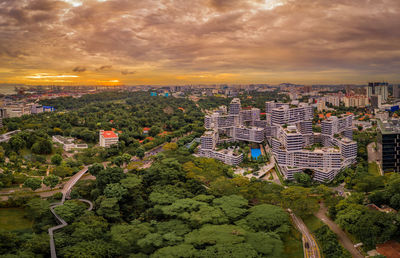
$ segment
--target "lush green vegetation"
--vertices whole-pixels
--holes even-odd
[[[116,165],[103,170],[102,165],[94,165],[89,172],[96,176],[96,181],[83,181],[76,186],[71,194],[73,198],[85,198],[93,200],[95,207],[94,211],[86,212],[86,205],[74,200],[68,201],[62,206],[56,208],[56,212],[71,224],[65,228],[56,232],[55,237],[59,257],[102,257],[115,256],[188,257],[258,257],[262,256],[281,257],[287,253],[300,253],[299,249],[288,251],[286,247],[286,240],[290,241],[290,247],[302,248],[299,239],[287,236],[293,229],[288,215],[281,206],[292,205],[299,189],[289,190],[268,182],[252,181],[242,177],[233,177],[230,167],[212,159],[198,158],[192,157],[184,146],[175,150],[171,149],[159,154],[151,167],[145,170],[133,170],[126,174]],[[35,236],[43,233],[54,223],[48,209],[49,201],[37,199],[26,200],[29,217],[35,221],[33,227]],[[22,235],[15,235],[13,247],[2,253],[13,253],[19,255],[47,254],[48,251],[41,253],[30,249],[22,250]],[[307,209],[299,205],[295,209],[299,209],[308,214]]]
[[[120,92],[107,92],[99,94],[86,95],[81,98],[61,98],[46,100],[41,104],[55,106],[59,112],[47,113],[4,119],[4,131],[18,130],[22,131],[12,136],[9,142],[0,144],[0,167],[5,172],[0,174],[0,187],[10,187],[22,184],[26,181],[25,186],[34,190],[41,187],[39,180],[49,187],[55,187],[56,178],[43,178],[49,173],[62,178],[72,175],[81,169],[83,164],[91,164],[96,162],[111,161],[120,165],[125,162],[127,155],[142,158],[146,151],[179,137],[178,146],[182,146],[202,134],[203,130],[203,115],[193,102],[185,99],[158,97],[150,97],[148,92],[138,92],[132,93]],[[60,135],[76,138],[78,142],[84,142],[89,144],[89,148],[78,152],[65,152],[60,145],[52,143],[51,139],[52,135]],[[119,144],[106,149],[97,147],[99,129],[119,131]],[[150,127],[148,133],[143,131],[143,127]]]
[[[308,228],[310,230],[313,232],[320,248],[320,250],[326,258],[346,257],[349,258],[351,257],[350,253],[342,247],[338,241],[336,234],[330,230],[328,226],[323,223],[323,222],[313,215],[309,216],[304,221]]]
[[[0,229],[3,230],[8,231],[21,230],[30,229],[32,226],[32,221],[26,218],[26,214],[27,215],[25,210],[21,208],[0,208]]]

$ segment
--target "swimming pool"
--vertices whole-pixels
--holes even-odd
[[[257,159],[260,155],[261,157],[261,149],[257,148],[259,149],[251,149],[251,155],[253,159]]]

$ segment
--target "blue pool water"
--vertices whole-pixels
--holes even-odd
[[[251,149],[251,155],[253,159],[257,159],[260,155],[261,157],[261,149]]]

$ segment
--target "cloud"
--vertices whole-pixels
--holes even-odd
[[[59,74],[74,67],[79,69],[73,72],[83,72],[81,64],[91,64],[90,69],[79,78],[90,80],[104,80],[140,71],[133,81],[128,75],[125,80],[135,82],[142,76],[144,80],[168,83],[171,78],[193,74],[236,74],[235,79],[224,77],[229,83],[241,78],[247,82],[265,82],[271,78],[288,77],[305,81],[316,76],[323,78],[322,74],[326,75],[325,81],[340,80],[342,74],[354,81],[363,82],[374,76],[400,82],[400,18],[400,0],[338,0],[334,1],[318,0],[167,0],[156,0],[134,1],[129,0],[83,1],[81,6],[70,5],[70,1],[32,0],[19,1],[11,0],[0,0],[0,68],[6,68],[13,71],[7,80],[23,77],[27,74],[35,74],[43,70]],[[121,68],[113,70],[111,64]]]
[[[82,73],[80,72],[85,72],[87,70],[86,67],[78,66],[76,67],[74,67],[72,71],[75,72]]]
[[[127,75],[136,74],[136,71],[134,71],[122,70],[121,73],[123,75]]]
[[[104,66],[100,66],[100,67],[95,69],[96,71],[100,71],[107,70],[112,68],[112,65],[102,65]]]

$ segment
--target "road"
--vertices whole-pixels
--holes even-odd
[[[293,222],[299,231],[301,232],[302,236],[303,245],[304,255],[305,258],[320,258],[322,257],[317,243],[314,237],[310,232],[307,227],[302,220],[289,210],[289,212]]]
[[[325,203],[320,203],[320,210],[315,214],[317,218],[318,218],[330,228],[337,236],[339,241],[345,249],[347,249],[353,257],[357,258],[361,258],[365,257],[354,247],[354,245],[343,230],[341,230],[339,226],[329,218],[326,215],[328,209],[327,208],[324,204]]]

